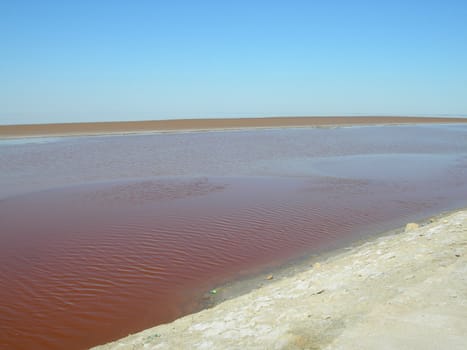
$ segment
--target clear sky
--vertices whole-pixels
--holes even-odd
[[[0,124],[116,120],[166,119],[175,118],[304,115],[392,114],[429,115],[446,114],[467,115],[467,0],[381,1],[254,1],[211,1],[103,0],[47,1],[0,0]]]

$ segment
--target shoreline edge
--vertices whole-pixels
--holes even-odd
[[[386,235],[369,238],[367,242],[314,263],[307,270],[285,278],[271,281],[267,284],[248,293],[223,302],[213,307],[140,332],[110,343],[93,348],[97,350],[114,349],[208,349],[213,348],[236,349],[347,349],[351,348],[368,349],[387,348],[410,349],[433,349],[437,348],[464,349],[467,343],[467,210],[463,209],[436,218],[426,225],[408,225],[405,232],[396,234],[392,230]]]

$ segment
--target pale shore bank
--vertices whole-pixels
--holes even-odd
[[[94,349],[332,349],[451,349],[467,349],[467,209],[435,219],[431,223],[418,227],[408,227],[406,232],[381,236],[310,265],[307,270],[282,279],[265,280],[265,285],[248,293],[197,313],[183,317],[169,324],[157,326]]]
[[[294,127],[321,127],[367,125],[421,124],[432,123],[467,123],[467,118],[410,117],[387,116],[363,117],[275,117],[253,118],[228,118],[206,119],[186,119],[116,122],[68,123],[16,125],[0,125],[0,139],[33,137],[99,135],[148,133],[225,130],[256,129]]]

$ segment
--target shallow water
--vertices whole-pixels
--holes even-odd
[[[106,342],[172,319],[198,308],[201,296],[216,284],[311,253],[338,247],[367,235],[396,227],[406,222],[465,205],[467,201],[467,127],[443,125],[277,130],[73,138],[38,144],[22,143],[0,145],[0,281],[0,348],[31,349],[80,349]]]

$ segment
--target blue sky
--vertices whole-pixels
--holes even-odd
[[[467,1],[273,1],[144,1],[43,1],[0,0],[0,124],[88,121],[300,115],[403,114],[418,115],[467,114]]]

